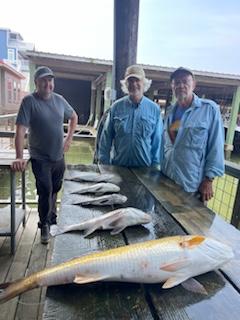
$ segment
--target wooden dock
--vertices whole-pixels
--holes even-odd
[[[40,243],[40,231],[37,227],[38,217],[37,209],[28,209],[25,229],[21,226],[18,231],[16,240],[17,246],[15,255],[10,255],[10,237],[0,238],[0,283],[12,281],[39,270],[45,268],[48,263],[52,246],[51,241],[47,246]],[[43,303],[45,296],[46,288],[39,288],[21,295],[0,306],[0,320],[38,320],[42,319]]]

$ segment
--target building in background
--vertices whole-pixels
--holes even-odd
[[[24,57],[23,52],[30,50],[34,50],[34,44],[30,43],[24,42],[23,38],[20,33],[13,31],[9,29],[0,28],[0,60],[7,64],[13,68],[24,76],[21,82],[21,91],[25,92],[25,93],[29,92],[29,60]]]
[[[12,114],[17,112],[19,108],[20,103],[25,93],[21,89],[21,81],[24,80],[24,75],[19,72],[11,66],[5,62],[1,60],[0,61],[0,115],[7,114]]]

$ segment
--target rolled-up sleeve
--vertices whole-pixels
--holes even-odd
[[[211,125],[209,135],[207,148],[205,165],[204,172],[205,176],[212,178],[216,177],[217,176],[222,176],[224,173],[224,130],[221,116],[219,108],[216,108],[216,111],[214,115],[212,124]]]

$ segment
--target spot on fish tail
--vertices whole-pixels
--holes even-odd
[[[179,242],[179,246],[183,248],[188,248],[190,249],[196,246],[201,244],[206,238],[204,236],[198,235],[197,236],[193,236],[189,239],[185,240]]]

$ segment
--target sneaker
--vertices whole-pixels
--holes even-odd
[[[48,224],[44,224],[43,226],[42,224],[41,231],[41,243],[44,244],[48,244],[50,237],[49,229],[49,225]]]

